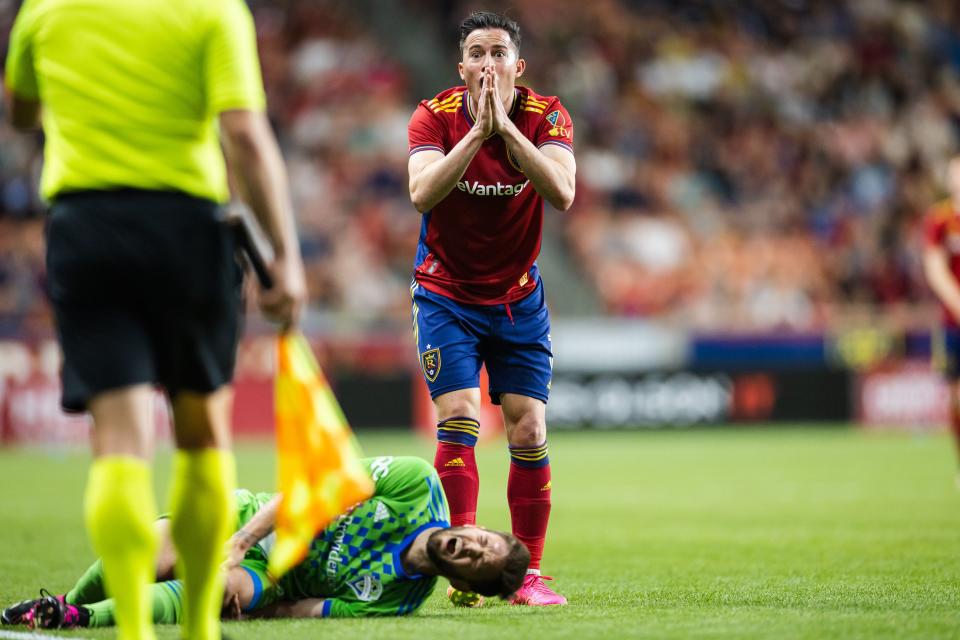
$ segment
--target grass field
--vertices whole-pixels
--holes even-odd
[[[960,494],[954,486],[952,450],[946,438],[868,434],[850,429],[748,429],[672,432],[598,432],[553,434],[550,441],[555,502],[544,568],[570,601],[569,607],[537,610],[494,602],[480,610],[453,610],[439,587],[420,613],[407,619],[244,622],[225,625],[230,638],[418,639],[569,638],[960,638]],[[67,589],[92,559],[81,523],[81,502],[87,460],[85,455],[1,450],[0,602],[4,604],[36,593],[41,585],[59,592]],[[504,496],[507,461],[503,447],[494,444],[477,450],[483,481],[479,519],[493,528],[509,528]],[[268,443],[239,446],[240,484],[255,489],[270,489],[273,476],[273,453]],[[432,459],[432,444],[402,433],[361,433],[366,454],[418,454]],[[160,455],[158,483],[165,488],[169,456]],[[100,638],[113,637],[106,629],[64,635]],[[177,638],[175,627],[161,628],[160,638]]]

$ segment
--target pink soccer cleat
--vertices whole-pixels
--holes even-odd
[[[536,574],[527,574],[520,589],[510,598],[510,602],[515,605],[538,606],[563,605],[567,605],[567,599],[563,596],[557,593],[547,586],[543,581],[552,579],[551,577],[543,576]]]

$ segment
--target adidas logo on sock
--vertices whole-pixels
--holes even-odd
[[[546,491],[550,491],[552,488],[552,480],[549,480],[540,490],[541,492]]]
[[[464,462],[460,456],[456,458],[452,459],[445,463],[444,467],[464,467],[466,466]]]

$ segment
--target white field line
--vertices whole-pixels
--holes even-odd
[[[11,631],[0,630],[0,639],[19,640],[60,640],[61,636],[55,636],[36,633],[17,632]]]

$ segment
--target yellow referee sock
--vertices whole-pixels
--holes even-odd
[[[235,516],[233,492],[236,482],[235,462],[231,452],[213,448],[197,450],[179,450],[175,456],[171,492],[171,532],[178,554],[178,575],[184,582],[182,636],[190,640],[218,640],[220,636],[220,616],[223,593],[223,580],[218,569],[223,560],[223,547],[233,528]]]
[[[118,637],[124,640],[153,640],[151,586],[155,579],[155,560],[157,545],[154,523],[157,516],[149,464],[144,460],[131,456],[104,456],[95,460],[90,469],[85,499],[85,521],[95,552],[101,557],[107,594],[115,599]]]

